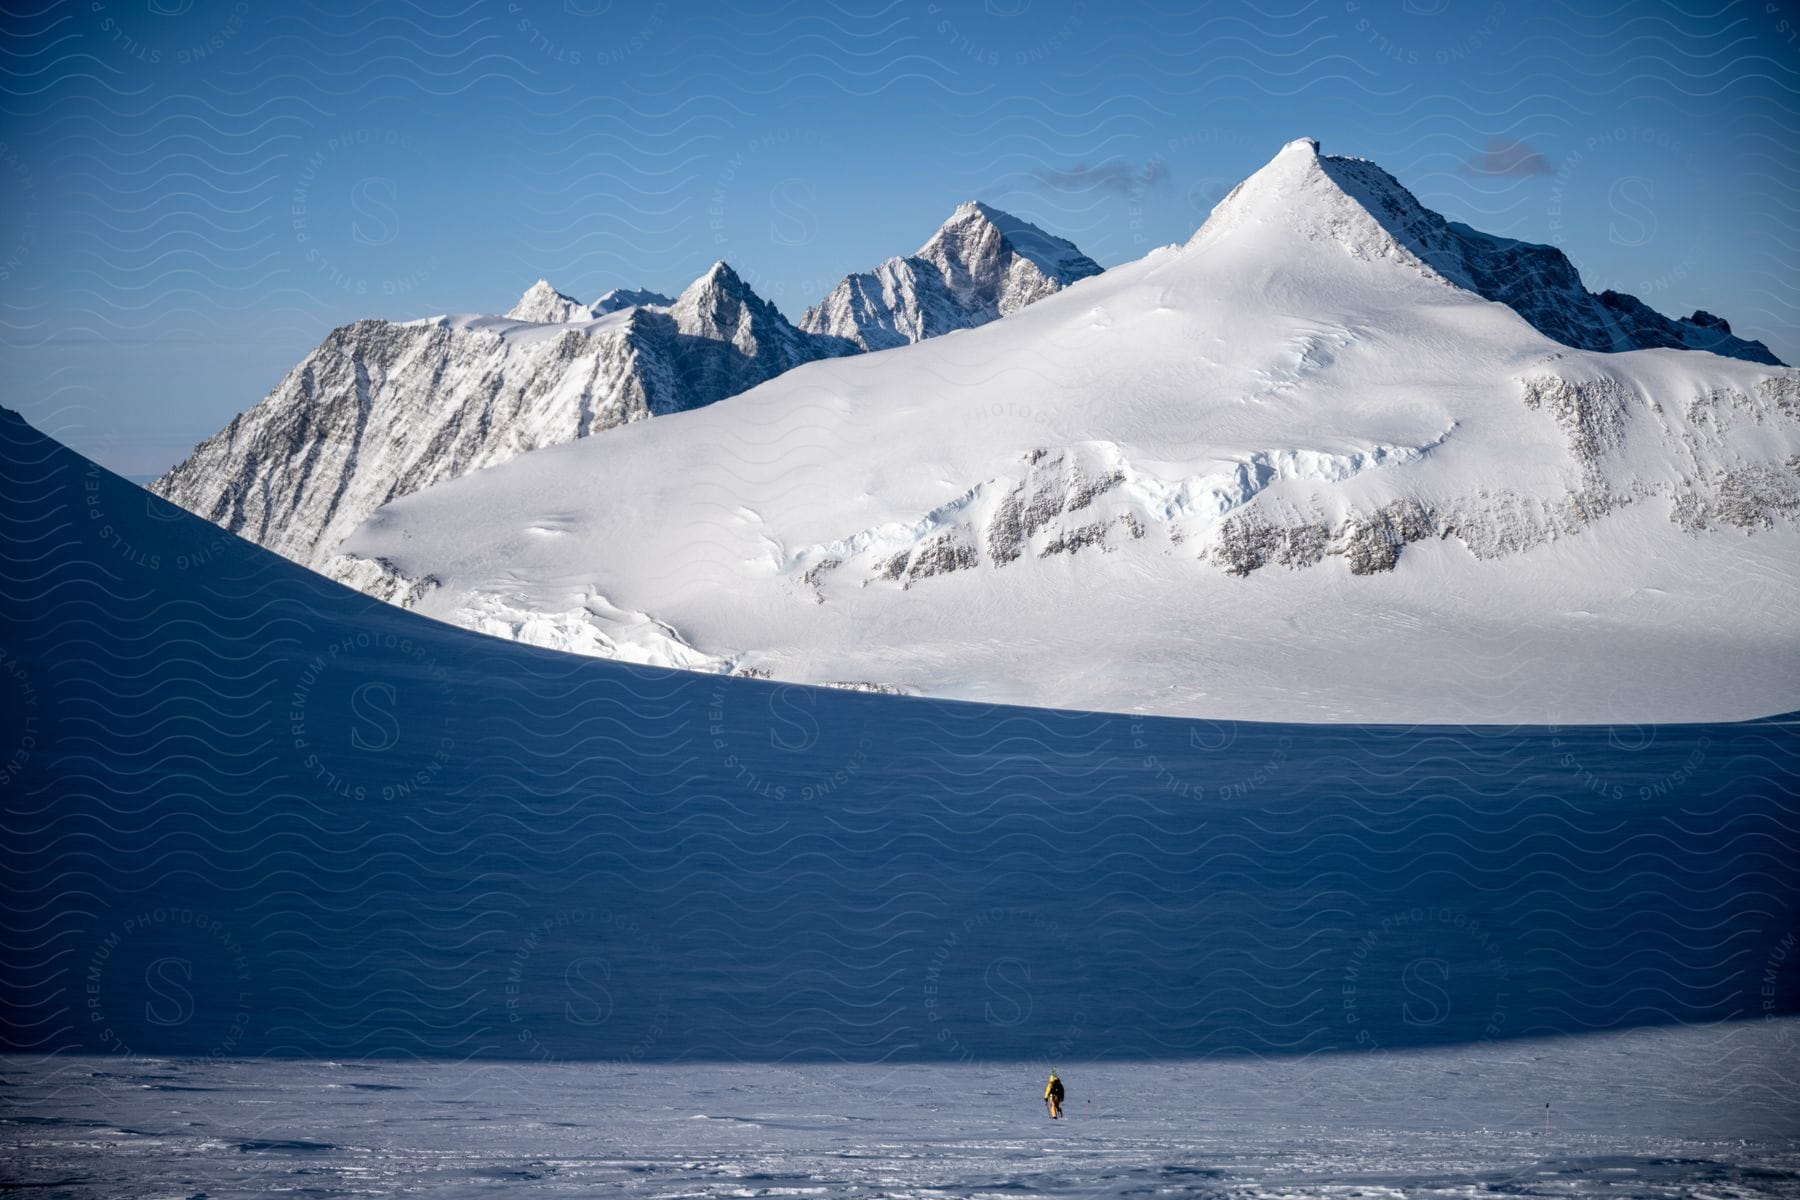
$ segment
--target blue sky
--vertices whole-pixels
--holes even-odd
[[[21,0],[0,57],[0,323],[0,397],[45,429],[124,473],[155,473],[258,399],[331,327],[353,319],[506,308],[538,276],[586,299],[617,285],[675,291],[722,257],[793,318],[844,274],[917,247],[961,199],[981,198],[1070,238],[1106,266],[1187,236],[1227,189],[1297,135],[1380,162],[1436,209],[1486,230],[1563,246],[1594,288],[1620,287],[1677,316],[1703,306],[1800,362],[1800,15],[1771,0],[1551,4],[1527,0],[1289,0],[1192,6],[1025,0],[713,5],[652,0],[435,0],[386,4],[195,0]]]

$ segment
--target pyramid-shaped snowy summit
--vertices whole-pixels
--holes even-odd
[[[1649,348],[1700,350],[1771,365],[1781,364],[1763,343],[1734,336],[1727,321],[1702,311],[1681,319],[1668,318],[1631,295],[1610,291],[1589,293],[1569,258],[1557,248],[1490,235],[1446,218],[1426,207],[1390,174],[1368,159],[1323,155],[1315,138],[1302,138],[1286,144],[1270,163],[1242,183],[1219,204],[1189,244],[1203,245],[1227,239],[1241,229],[1283,225],[1313,240],[1334,242],[1354,257],[1406,263],[1445,282],[1510,307],[1541,333],[1574,348],[1609,352]]]

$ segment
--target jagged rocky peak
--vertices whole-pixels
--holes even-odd
[[[674,305],[678,310],[698,308],[721,303],[740,302],[746,297],[755,297],[754,291],[729,264],[718,259],[677,297]]]
[[[808,332],[845,338],[864,349],[885,349],[985,323],[1016,311],[1083,278],[1099,274],[1102,268],[1070,242],[978,200],[963,203],[914,255],[889,259],[873,270],[848,276],[818,305],[807,311],[800,324]]]
[[[699,407],[748,389],[808,360],[839,352],[837,341],[801,334],[721,262],[684,293],[679,304],[651,292],[612,292],[588,307],[539,280],[508,315],[512,321],[576,325],[549,339],[521,326],[486,328],[447,318],[404,325],[366,320],[335,330],[258,405],[238,418],[155,484],[157,493],[226,528],[307,565],[338,571],[336,549],[343,536],[388,501],[541,447],[575,441],[646,417]],[[386,596],[380,571],[343,576]],[[604,311],[625,311],[627,319],[599,323]]]
[[[558,291],[546,280],[540,278],[521,297],[517,304],[506,314],[510,319],[542,323],[560,323],[587,318],[591,315],[587,307],[574,298]]]
[[[636,307],[665,307],[674,302],[668,297],[650,290],[622,288],[609,290],[591,304],[584,304],[572,297],[557,290],[545,280],[540,279],[522,295],[518,303],[506,314],[510,319],[542,323],[565,323],[590,320],[614,312]]]
[[[616,288],[603,294],[588,307],[593,314],[598,316],[632,307],[666,307],[674,303],[673,299],[660,293],[644,289]]]
[[[761,338],[791,326],[773,306],[762,300],[730,265],[720,259],[673,300],[670,309],[682,334],[706,337],[732,343],[752,354]]]
[[[1204,245],[1230,239],[1241,231],[1283,227],[1316,242],[1334,243],[1356,259],[1392,261],[1420,269],[1449,284],[1510,307],[1538,331],[1568,346],[1606,352],[1659,348],[1702,350],[1771,365],[1782,365],[1763,343],[1733,336],[1728,322],[1703,310],[1686,319],[1668,318],[1633,296],[1612,291],[1589,292],[1572,262],[1557,248],[1486,234],[1427,209],[1405,186],[1371,160],[1321,154],[1316,139],[1304,138],[1290,142],[1264,167],[1242,183],[1217,206],[1189,245]]]
[[[916,257],[931,261],[947,272],[973,279],[996,267],[1004,270],[1010,257],[1030,265],[1053,290],[1101,272],[1101,267],[1069,241],[1049,234],[1033,224],[974,200],[962,203],[945,223],[918,251]],[[1003,316],[1039,296],[1015,294],[996,297]]]

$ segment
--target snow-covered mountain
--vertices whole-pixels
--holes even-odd
[[[525,292],[511,310],[505,314],[508,319],[538,323],[563,323],[579,318],[590,319],[594,315],[588,307],[575,298],[559,292],[546,280],[540,279]]]
[[[1394,238],[1448,281],[1515,309],[1539,331],[1564,344],[1583,349],[1609,351],[1665,347],[1701,350],[1772,365],[1781,364],[1762,342],[1733,337],[1728,321],[1701,310],[1685,318],[1669,319],[1631,295],[1608,290],[1595,294],[1586,290],[1573,263],[1557,248],[1493,236],[1446,219],[1421,205],[1412,194],[1375,163],[1353,158],[1323,157],[1320,164],[1336,186],[1379,220]]]
[[[890,258],[872,271],[847,276],[821,303],[808,310],[799,324],[804,331],[845,338],[870,351],[899,346],[960,329],[975,327],[1012,313],[1083,278],[1101,274],[1101,267],[1072,244],[1002,211],[972,200],[959,206],[948,221],[913,256]]]
[[[1628,330],[1599,322],[1572,272],[1492,302],[1499,255],[1542,265],[1553,254],[1446,226],[1374,163],[1328,156],[1301,139],[1224,199],[1194,237],[960,336],[806,365],[729,401],[532,456],[386,506],[345,547],[392,572],[421,611],[471,628],[563,649],[705,669],[1039,705],[1233,717],[1337,720],[1634,721],[1745,717],[1800,708],[1800,371],[1669,347],[1606,353],[1551,340],[1543,325],[1579,339]]]
[[[564,443],[653,415],[706,405],[774,377],[802,362],[856,350],[848,342],[801,333],[721,261],[672,301],[651,292],[612,292],[585,306],[540,280],[505,317],[449,316],[404,323],[368,319],[337,329],[292,370],[259,406],[240,415],[152,486],[153,491],[226,528],[315,569],[330,563],[339,539],[387,501],[543,446]],[[366,563],[358,583],[385,596],[380,576],[368,576]]]
[[[562,323],[591,320],[625,308],[644,306],[666,307],[674,302],[668,297],[645,289],[611,289],[590,304],[585,304],[556,290],[547,280],[541,279],[524,293],[520,300],[506,315],[509,319],[539,323]]]
[[[963,205],[914,258],[889,260],[877,273],[903,289],[881,319],[904,335],[864,334],[853,320],[848,334],[797,329],[721,261],[675,299],[644,289],[614,289],[587,304],[537,280],[503,318],[468,314],[400,324],[371,319],[337,329],[265,398],[151,486],[152,490],[225,528],[317,569],[332,563],[338,541],[382,503],[537,448],[581,438],[648,416],[706,405],[773,377],[801,363],[928,336],[993,320],[1100,268],[1070,244],[1000,211],[972,203]],[[385,598],[392,595],[393,579],[363,562],[342,577]]]

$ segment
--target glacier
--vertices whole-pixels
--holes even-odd
[[[731,674],[1036,706],[1255,720],[1543,722],[1738,720],[1800,707],[1800,621],[1790,600],[1800,565],[1800,375],[1712,323],[1620,322],[1617,305],[1588,293],[1557,251],[1488,239],[1446,223],[1372,162],[1329,155],[1300,138],[1229,194],[1188,242],[1081,280],[975,329],[797,367],[728,400],[531,455],[388,504],[344,540],[338,578],[381,574],[393,595],[428,616],[537,645]],[[813,319],[847,338],[863,327]]]

